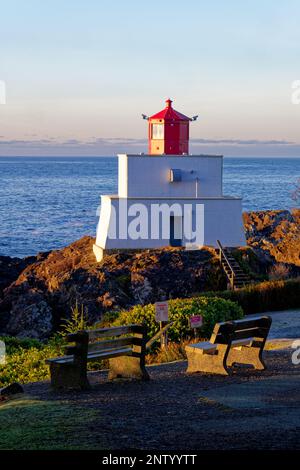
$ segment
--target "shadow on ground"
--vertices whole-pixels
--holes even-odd
[[[25,387],[26,397],[0,406],[0,448],[27,449],[124,449],[175,450],[179,448],[186,450],[223,449],[300,449],[299,433],[300,429],[299,397],[300,367],[293,365],[291,360],[292,350],[280,351],[266,351],[265,356],[268,368],[265,372],[240,369],[234,371],[232,376],[224,377],[199,374],[189,376],[185,375],[186,361],[149,367],[151,381],[146,383],[136,382],[107,382],[106,372],[90,373],[92,391],[55,394],[50,390],[48,382],[31,384]]]

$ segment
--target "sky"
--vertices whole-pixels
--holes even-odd
[[[147,122],[141,119],[141,112],[150,115],[163,109],[165,99],[171,97],[175,109],[189,116],[199,114],[198,121],[191,123],[191,139],[190,152],[195,153],[216,153],[231,156],[300,156],[300,104],[292,104],[292,84],[300,78],[300,2],[296,0],[204,0],[152,0],[148,2],[133,0],[54,0],[43,2],[36,0],[0,0],[0,81],[5,83],[5,104],[0,104],[0,156],[25,155],[80,155],[84,156],[109,155],[119,152],[141,152],[147,150]]]

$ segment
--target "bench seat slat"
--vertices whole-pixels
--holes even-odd
[[[235,340],[241,340],[246,339],[250,337],[254,338],[266,338],[268,334],[269,329],[263,328],[250,328],[252,329],[239,330],[235,331],[233,338]]]
[[[116,357],[120,355],[129,355],[133,352],[131,348],[120,348],[118,349],[112,348],[110,349],[104,350],[97,352],[89,352],[87,357],[88,361],[91,361],[99,359],[103,359],[112,357]],[[67,356],[63,356],[55,358],[47,359],[46,362],[49,363],[53,362],[56,363],[72,363],[74,359],[73,355],[65,355]]]
[[[217,345],[210,343],[212,342],[206,341],[208,342],[193,343],[186,346],[188,348],[195,348],[193,349],[198,350],[200,351],[198,352],[210,354],[208,353],[214,353],[217,349]]]
[[[54,358],[46,359],[46,363],[48,364],[53,363],[72,363],[73,361],[73,355],[64,355],[66,356],[61,356]]]
[[[105,328],[98,329],[94,330],[88,330],[89,338],[89,340],[93,340],[93,339],[106,337],[119,336],[126,334],[142,334],[143,330],[143,326],[137,325],[131,324],[133,325],[120,326]]]
[[[88,361],[95,361],[108,358],[107,359],[120,356],[127,355],[132,355],[132,348],[121,348],[119,349],[113,349],[106,351],[92,352],[88,353]]]
[[[238,329],[233,332],[230,336],[231,340],[233,341],[246,339],[251,337],[253,338],[254,337],[263,339],[267,337],[269,330],[269,328],[256,327],[254,328],[242,329]],[[210,341],[215,344],[227,344],[229,339],[229,336],[225,334],[220,333],[216,335],[212,335]]]
[[[94,343],[90,343],[88,347],[89,352],[92,351],[96,351],[104,349],[113,348],[117,348],[123,346],[130,345],[134,345],[141,346],[142,342],[142,338],[139,338],[131,336],[131,337],[120,338],[116,339],[108,340],[102,340]]]
[[[252,330],[256,328],[257,330],[256,336],[258,337],[265,338],[267,335],[272,321],[270,317],[264,316],[262,317],[254,317],[250,319],[244,319],[233,321],[217,323],[214,328],[210,341],[213,343],[218,343],[227,344],[229,335],[230,335],[231,339],[242,339],[248,336],[247,335],[246,330]],[[249,336],[254,336],[254,332],[249,332]]]
[[[237,320],[230,322],[234,324],[237,330],[240,329],[246,329],[256,327],[264,327],[266,328],[270,326],[271,321],[270,317],[266,316],[258,316],[250,318],[246,318],[239,320]],[[222,322],[217,324],[220,326],[224,325],[228,322]]]
[[[217,344],[214,344],[208,341],[209,342],[193,343],[188,345],[187,348],[194,348],[200,352],[204,354],[212,354],[217,351]],[[231,346],[233,348],[243,346],[249,346],[253,343],[253,339],[254,338],[250,337],[249,338],[238,340],[232,341]]]

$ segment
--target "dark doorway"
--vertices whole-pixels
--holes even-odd
[[[183,217],[171,215],[173,216],[170,216],[170,246],[177,247],[183,246],[182,245],[182,218]]]

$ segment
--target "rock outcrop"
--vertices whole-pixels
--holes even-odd
[[[137,303],[146,303],[165,298],[183,297],[197,291],[214,289],[222,289],[226,287],[226,281],[217,261],[214,250],[205,249],[195,252],[178,249],[148,250],[141,252],[123,252],[109,255],[100,263],[96,262],[92,249],[94,241],[93,237],[84,237],[64,249],[54,251],[26,267],[17,278],[3,292],[3,298],[0,302],[0,332],[11,335],[26,336],[44,339],[62,324],[63,319],[69,317],[72,308],[76,303],[83,305],[90,322],[98,321],[104,312],[128,307]]]
[[[16,280],[23,270],[29,265],[35,262],[38,257],[33,256],[22,259],[14,257],[4,256],[0,256],[0,300],[3,295],[3,290]]]
[[[70,316],[71,308],[77,303],[83,305],[91,323],[98,321],[105,312],[129,307],[139,303],[147,303],[169,298],[183,297],[205,290],[218,290],[226,288],[226,279],[221,269],[214,249],[204,248],[199,251],[186,251],[182,249],[170,248],[159,250],[146,250],[142,252],[123,252],[111,254],[103,259],[101,263],[96,263],[92,248],[94,241],[93,237],[84,237],[65,248],[22,260],[6,257],[0,257],[0,314],[0,333],[19,336],[46,339],[61,326],[63,319]],[[254,275],[265,276],[271,266],[284,263],[290,265],[292,274],[299,273],[300,235],[300,211],[263,211],[243,214],[249,248],[236,250],[238,258]]]
[[[286,263],[300,267],[300,209],[295,209],[291,212],[284,210],[251,212],[243,214],[246,236],[248,245],[252,247],[258,255],[265,257],[269,256],[273,260],[278,263]]]

